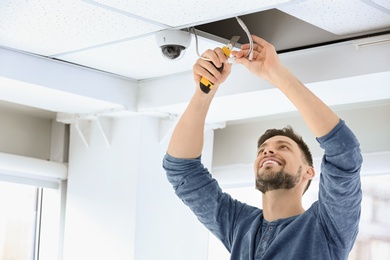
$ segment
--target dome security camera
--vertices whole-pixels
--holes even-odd
[[[181,58],[184,54],[187,47],[189,47],[191,40],[191,34],[185,31],[174,29],[165,30],[158,32],[155,36],[157,45],[161,48],[162,54],[166,59],[173,60],[177,60]]]

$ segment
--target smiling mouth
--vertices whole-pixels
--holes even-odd
[[[281,165],[281,164],[273,160],[266,160],[262,163],[261,168],[265,166],[269,166],[276,165],[278,166]]]

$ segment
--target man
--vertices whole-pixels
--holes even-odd
[[[249,45],[243,45],[241,50],[233,53],[236,63],[242,64],[252,73],[267,80],[283,92],[296,107],[324,150],[324,155],[321,167],[319,199],[306,212],[302,205],[302,196],[315,174],[310,153],[305,143],[289,128],[268,130],[258,141],[257,158],[254,163],[256,186],[262,193],[263,209],[259,209],[237,201],[222,191],[208,171],[201,163],[204,123],[211,102],[217,90],[229,75],[231,67],[221,49],[209,50],[204,53],[204,57],[210,58],[216,66],[200,58],[193,67],[194,78],[197,86],[201,77],[205,77],[216,84],[209,94],[203,93],[198,87],[174,130],[163,164],[176,193],[206,227],[218,237],[229,251],[233,260],[244,259],[347,259],[357,235],[360,216],[361,193],[360,184],[360,170],[362,162],[358,141],[342,120],[326,105],[291,74],[280,62],[273,45],[256,36],[252,36],[255,43],[253,61],[246,59]],[[224,64],[222,73],[216,69]]]

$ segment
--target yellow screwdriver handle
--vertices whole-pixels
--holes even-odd
[[[213,83],[204,77],[202,77],[200,81],[200,88],[204,93],[208,94],[213,87],[214,83]],[[227,57],[230,57],[231,51],[227,46],[223,46],[225,47],[222,47],[222,50]],[[222,72],[224,65],[223,63],[222,66],[219,68],[215,67],[219,70],[218,71]]]

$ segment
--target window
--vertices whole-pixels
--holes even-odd
[[[40,189],[36,187],[19,184],[3,182],[0,181],[0,260],[29,260],[34,259],[34,255],[38,253],[36,249],[38,233],[37,227],[39,212],[39,201],[38,201]]]
[[[380,176],[362,176],[362,189],[363,195],[362,206],[362,210],[359,233],[355,244],[349,257],[349,260],[381,260],[390,259],[390,175],[382,175]],[[225,189],[226,192],[230,194],[235,198],[248,204],[261,208],[261,193],[253,187],[245,187]],[[216,239],[213,234],[209,233],[209,245],[208,260],[226,260],[230,259],[230,255],[219,240]],[[313,181],[309,189],[303,197],[303,207],[308,208],[318,197],[319,181]]]
[[[3,153],[0,152],[0,260],[46,260],[61,259],[62,255],[63,226],[65,213],[67,167],[65,164],[33,158]]]
[[[50,260],[57,259],[61,256],[63,232],[62,227],[64,218],[65,196],[63,193],[66,188],[66,182],[62,182],[59,189],[54,189],[29,185],[0,181],[0,260]]]

